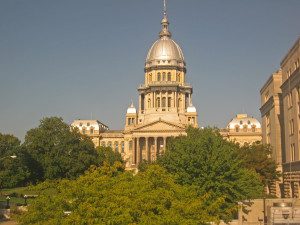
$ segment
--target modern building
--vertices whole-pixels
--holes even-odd
[[[283,59],[280,66],[281,68],[271,76],[263,86],[260,93],[261,95],[261,108],[260,108],[262,119],[263,143],[270,144],[272,147],[272,157],[279,165],[279,170],[283,172],[283,193],[284,197],[294,197],[299,198],[300,170],[300,71],[299,67],[300,51],[300,38],[299,38]]]
[[[145,61],[144,74],[144,83],[138,87],[139,103],[137,110],[132,103],[127,110],[125,118],[125,130],[113,131],[106,129],[99,133],[93,140],[96,145],[109,146],[122,154],[127,163],[127,168],[134,168],[143,160],[154,161],[158,155],[164,152],[168,138],[186,134],[184,133],[187,126],[198,127],[198,117],[196,108],[192,104],[193,87],[186,82],[186,64],[183,52],[181,48],[172,38],[171,32],[169,30],[169,23],[166,10],[164,8],[163,18],[161,22],[162,27],[158,38],[152,45],[149,50]],[[74,121],[73,126],[78,127],[82,133],[85,129],[81,128],[80,121]]]
[[[221,130],[221,135],[227,139],[238,143],[241,145],[243,145],[247,143],[251,145],[252,144],[256,142],[261,142],[262,138],[261,126],[260,122],[256,119],[252,117],[250,117],[246,114],[237,114],[228,124],[226,128]]]

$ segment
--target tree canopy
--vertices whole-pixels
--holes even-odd
[[[212,200],[222,198],[224,201],[217,214],[224,220],[230,220],[236,209],[238,201],[254,198],[261,196],[263,190],[263,186],[256,172],[243,167],[243,162],[238,157],[239,146],[231,142],[224,140],[217,130],[209,128],[201,129],[189,128],[187,131],[187,136],[183,136],[172,139],[169,143],[165,154],[159,158],[158,163],[164,167],[169,172],[176,175],[176,181],[180,184],[184,184],[195,185],[200,196],[210,192]]]
[[[28,158],[26,154],[22,149],[20,145],[20,140],[12,135],[0,134],[0,188],[9,188],[17,186],[21,186],[26,183],[30,176],[30,171],[27,165],[27,160]],[[14,156],[18,156],[16,158],[12,158],[9,156]]]
[[[261,180],[264,185],[269,185],[273,182],[279,179],[280,175],[279,171],[277,171],[277,165],[275,161],[271,158],[272,150],[271,152],[271,147],[270,145],[266,145],[259,143],[255,143],[251,145],[246,145],[242,146],[238,152],[239,159],[240,158],[243,162],[243,166],[248,169],[252,170],[256,172],[260,175]]]
[[[115,163],[112,167],[106,164],[101,168],[97,167],[91,168],[87,173],[76,180],[63,180],[52,185],[48,183],[41,184],[39,188],[44,191],[46,186],[56,190],[56,195],[52,192],[42,191],[39,196],[29,207],[28,212],[20,217],[21,224],[175,224],[206,224],[206,222],[217,221],[217,217],[213,216],[214,209],[220,207],[221,201],[207,203],[208,196],[206,195],[199,197],[194,186],[177,184],[172,176],[164,169],[157,165],[149,165],[146,170],[135,175],[131,172],[118,172],[119,163]]]

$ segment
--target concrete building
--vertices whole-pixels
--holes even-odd
[[[288,52],[281,62],[282,76],[282,83],[281,88],[282,92],[283,116],[284,137],[283,139],[285,147],[284,148],[284,159],[283,164],[284,180],[285,184],[284,189],[286,197],[299,197],[300,168],[300,132],[300,71],[299,67],[300,51],[300,37]]]
[[[263,86],[260,92],[261,96],[261,108],[260,108],[262,119],[263,143],[270,144],[272,147],[272,158],[279,164],[278,169],[283,172],[283,180],[284,184],[281,188],[283,197],[292,197],[299,198],[300,170],[300,71],[299,67],[300,51],[300,38],[299,38],[283,59],[280,66],[281,68],[271,76]]]

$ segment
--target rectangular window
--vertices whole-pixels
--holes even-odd
[[[295,144],[293,144],[295,143],[291,144],[291,161],[295,161]]]
[[[290,121],[290,135],[293,135],[294,133],[294,122],[292,118]]]
[[[292,107],[293,105],[292,93],[289,93],[287,96],[288,104],[288,108]]]

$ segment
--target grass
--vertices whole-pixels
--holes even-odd
[[[32,190],[31,191],[31,187],[16,187],[18,188],[5,189],[1,189],[0,192],[0,208],[4,206],[5,208],[6,204],[6,197],[9,196],[10,196],[10,205],[24,204],[25,202],[24,195],[36,195],[36,192]],[[27,203],[31,201],[31,199],[27,199]]]

